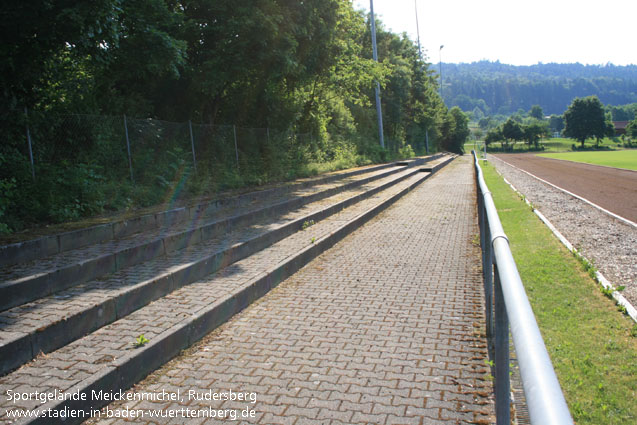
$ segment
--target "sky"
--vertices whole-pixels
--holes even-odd
[[[413,0],[374,0],[375,15],[386,27],[397,33],[406,32],[414,42],[417,38],[415,10],[417,6],[421,45],[429,63],[438,63],[442,55],[442,62],[454,63],[479,61],[484,59],[514,65],[530,65],[542,62],[597,64],[612,63],[616,65],[637,64],[637,26],[634,21],[637,14],[637,0],[439,0],[435,1]],[[353,0],[354,7],[369,12],[370,0]]]

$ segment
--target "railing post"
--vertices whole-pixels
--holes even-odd
[[[497,425],[510,425],[510,390],[509,357],[509,323],[501,284],[498,272],[497,265],[494,268],[495,292],[495,381],[496,405],[496,411]]]
[[[496,342],[494,338],[495,334],[494,329],[494,286],[493,282],[494,274],[494,267],[493,248],[491,240],[491,232],[488,223],[485,223],[485,237],[486,241],[485,248],[485,273],[484,277],[485,295],[485,309],[486,331],[487,341],[489,353],[491,358],[494,358],[495,354],[494,350]],[[486,210],[484,213],[486,222]]]

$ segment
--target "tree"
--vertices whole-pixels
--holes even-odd
[[[446,129],[449,131],[443,135],[443,147],[448,151],[460,154],[464,154],[464,144],[470,134],[470,131],[468,125],[469,120],[465,113],[458,107],[454,107],[449,110],[446,118],[447,124]]]
[[[519,123],[513,119],[509,118],[502,127],[502,135],[505,141],[505,149],[508,149],[509,142],[513,142],[515,145],[515,142],[520,141],[524,139],[524,133]]]
[[[637,139],[637,116],[635,119],[628,124],[626,130],[626,134],[632,139]]]
[[[545,122],[535,121],[534,121],[526,125],[522,126],[523,136],[524,141],[529,145],[529,147],[533,144],[537,150],[539,147],[539,142],[540,138],[548,133],[548,124]]]
[[[551,115],[549,121],[549,127],[552,132],[557,133],[561,133],[564,128],[564,120],[562,115]]]
[[[487,130],[490,128],[491,128],[492,121],[490,117],[483,117],[485,118],[481,118],[478,122],[479,127],[483,130]]]
[[[575,98],[572,103],[564,114],[565,125],[564,136],[579,140],[583,149],[586,138],[595,137],[598,141],[606,135],[608,130],[603,105],[596,96],[592,96],[584,98]]]
[[[530,110],[529,112],[529,116],[538,120],[543,120],[544,116],[543,110],[542,110],[541,106],[537,105],[533,105]]]
[[[488,147],[491,143],[502,141],[504,138],[501,127],[497,127],[488,131],[486,136],[485,139],[485,143]]]

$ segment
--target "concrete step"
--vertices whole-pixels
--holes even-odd
[[[36,400],[26,400],[14,403],[3,398],[2,407],[33,409],[87,409],[99,407],[102,403],[90,397],[92,390],[109,392],[127,388],[206,334],[268,291],[294,272],[426,179],[431,173],[415,173],[393,185],[318,221],[304,230],[297,231],[285,238],[235,263],[173,291],[159,299],[45,356],[38,356],[35,360],[0,379],[0,393],[19,386],[22,391],[52,392],[56,389],[67,393],[78,391],[88,394],[86,401],[52,400],[42,405]],[[150,342],[142,347],[134,348],[133,341],[142,333]],[[38,420],[42,423],[57,423],[53,417]],[[434,171],[452,159],[448,158],[433,167]],[[65,423],[79,422],[71,418],[67,418]]]
[[[145,214],[130,218],[92,226],[62,233],[44,236],[35,239],[7,245],[0,246],[0,267],[5,267],[47,257],[93,244],[126,237],[136,233],[178,224],[182,222],[208,216],[221,208],[245,205],[256,201],[284,196],[293,191],[318,184],[354,176],[395,166],[393,163],[356,168],[352,170],[343,170],[311,178],[303,179],[269,189],[251,192],[231,197],[208,200],[190,206],[171,209],[152,214]],[[436,156],[413,159],[412,162],[425,161]]]
[[[230,197],[211,199],[184,207],[176,208],[151,214],[144,214],[123,220],[119,220],[61,233],[44,236],[31,240],[0,246],[0,268],[51,256],[59,253],[110,240],[126,237],[136,233],[164,227],[207,216],[222,208],[242,206],[260,200],[286,196],[293,191],[319,184],[350,177],[395,166],[397,162],[337,171],[310,178],[300,179],[290,183],[286,183],[267,189],[250,192]],[[404,165],[413,166],[439,158],[442,154],[427,156],[399,162]]]
[[[256,252],[302,228],[304,223],[316,222],[342,209],[391,186],[420,171],[415,168],[408,169],[403,171],[350,188],[330,197],[316,201],[276,217],[266,217],[250,226],[212,238],[139,265],[129,267],[106,278],[93,281],[0,313],[0,375],[20,366],[41,352],[48,353],[102,326],[126,315],[145,304],[197,279]]]
[[[228,207],[216,213],[214,219],[206,220],[210,213],[203,214],[192,221],[182,221],[168,229],[162,228],[154,229],[123,238],[111,240],[60,253],[47,258],[9,266],[0,272],[0,311],[22,304],[73,286],[174,251],[199,242],[225,231],[232,226],[245,225],[260,217],[278,213],[333,194],[341,190],[368,182],[402,170],[404,166],[378,166],[349,173],[343,173],[313,181],[312,185],[306,184],[295,191],[288,189],[274,198],[266,198],[261,194],[248,205],[243,205],[243,212],[236,214],[237,208]],[[428,158],[423,158],[409,162],[408,166],[425,162]],[[285,194],[289,196],[281,198]]]

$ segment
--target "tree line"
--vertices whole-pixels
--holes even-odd
[[[187,175],[184,193],[197,194],[214,187],[258,184],[293,176],[303,164],[349,158],[348,166],[387,159],[399,153],[423,152],[427,136],[431,150],[461,151],[468,132],[466,116],[457,108],[449,110],[438,95],[437,77],[411,40],[376,25],[380,63],[372,59],[369,17],[344,0],[118,0],[97,0],[90,2],[10,1],[3,3],[0,73],[0,122],[5,140],[0,147],[0,188],[0,231],[14,231],[33,223],[66,220],[98,212],[154,204],[163,198],[152,194],[152,178],[144,191],[114,173],[116,167],[95,162],[96,153],[119,149],[121,141],[92,130],[82,132],[91,136],[77,137],[70,131],[52,141],[44,129],[38,140],[46,146],[36,153],[37,181],[32,181],[25,141],[25,126],[39,116],[46,116],[48,128],[56,127],[56,117],[66,114],[89,114],[137,117],[173,121],[272,129],[274,133],[301,133],[313,136],[286,143],[276,138],[267,149],[256,138],[246,149],[263,160],[253,167],[236,168],[211,154],[199,159],[197,174],[185,169],[180,150],[173,150],[175,175],[161,175],[162,182]],[[380,82],[385,133],[389,149],[379,148],[373,90],[375,80]],[[86,190],[87,180],[95,183],[87,190],[103,200],[96,204],[76,194]],[[109,198],[104,190],[107,184],[116,187]],[[53,211],[76,211],[71,214],[57,214]]]
[[[476,119],[486,116],[499,114],[510,115],[520,110],[527,111],[534,105],[540,105],[547,115],[562,114],[574,98],[597,95],[602,103],[609,105],[623,105],[637,102],[637,65],[624,66],[606,65],[558,64],[553,63],[528,66],[518,66],[502,64],[498,62],[481,61],[468,64],[443,64],[443,93],[446,104],[459,107],[464,111],[473,112]]]
[[[524,117],[519,113],[514,114],[499,124],[490,117],[483,117],[478,123],[481,137],[483,129],[487,131],[484,140],[487,146],[497,142],[501,142],[503,151],[511,150],[517,141],[524,141],[530,149],[538,150],[542,148],[539,143],[541,139],[556,133],[579,141],[583,150],[587,139],[594,138],[596,149],[604,137],[615,137],[615,126],[613,121],[629,121],[626,127],[626,134],[629,139],[626,146],[631,146],[631,139],[637,139],[637,104],[626,105],[619,107],[605,107],[596,95],[584,98],[575,98],[563,115],[551,115],[547,120],[542,109],[539,105],[534,105]]]

